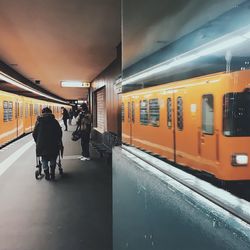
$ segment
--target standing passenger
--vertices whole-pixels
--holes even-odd
[[[89,111],[88,107],[86,103],[83,103],[81,107],[82,107],[82,111],[79,115],[79,118],[78,123],[80,126],[81,132],[82,130],[81,137],[82,156],[80,159],[83,161],[86,160],[90,160],[89,150],[89,146],[91,127],[91,115]]]
[[[70,108],[69,115],[69,125],[72,125],[73,114],[73,110],[71,109]]]
[[[47,107],[42,110],[42,115],[38,119],[35,126],[33,133],[33,137],[36,143],[36,152],[37,156],[42,156],[42,164],[44,171],[46,180],[52,179],[52,181],[55,177],[56,160],[61,146],[62,137],[62,133],[61,128],[58,122],[55,118],[50,109]],[[49,175],[49,161],[50,163],[50,167],[51,171]]]
[[[67,121],[69,118],[69,114],[66,108],[62,107],[62,116],[63,114],[62,118],[65,126],[65,131],[67,131],[68,130]]]

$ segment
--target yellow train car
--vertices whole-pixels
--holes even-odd
[[[40,100],[28,97],[21,96],[4,91],[0,91],[0,147],[22,135],[33,131],[37,118],[41,113],[42,109],[45,107],[50,107],[57,120],[61,119],[61,107],[63,106],[70,109],[70,105],[63,105],[56,103]]]
[[[249,161],[250,149],[250,70],[227,73],[219,73],[156,86],[123,94],[122,99],[122,138],[123,142],[143,149],[159,155],[179,164],[190,167],[197,170],[209,173],[222,180],[250,180],[250,165]]]

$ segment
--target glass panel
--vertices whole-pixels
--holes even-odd
[[[159,112],[159,106],[158,99],[152,99],[150,100],[149,101],[149,124],[153,126],[159,126],[160,113]]]
[[[34,114],[37,115],[38,115],[38,104],[35,104],[34,107]]]
[[[25,116],[27,119],[28,115],[28,104],[26,104],[25,107]]]
[[[181,97],[178,97],[177,100],[177,126],[179,130],[183,130],[183,102]]]
[[[20,112],[20,117],[23,117],[23,104],[21,103],[19,104]]]
[[[131,116],[131,105],[129,101],[128,104],[128,121],[130,124],[131,120],[131,118],[130,120]]]
[[[204,95],[202,98],[202,129],[203,133],[209,134],[213,134],[214,132],[214,104],[213,95],[209,94],[210,95]]]
[[[19,103],[15,102],[15,118],[18,118],[18,104]]]
[[[121,110],[122,121],[124,122],[124,103],[122,103]]]
[[[223,127],[224,135],[229,136],[250,136],[250,92],[245,92],[241,93],[229,93],[225,95],[224,94],[223,103]]]
[[[11,121],[13,117],[13,102],[9,102],[8,109],[8,120]]]
[[[132,102],[132,121],[134,124],[135,120],[135,109],[134,102]]]
[[[4,112],[3,121],[6,122],[8,121],[8,103],[9,102],[5,101],[3,103],[3,112],[4,110],[3,114]]]
[[[144,101],[140,101],[140,124],[143,125],[148,125],[148,101],[146,100],[142,100]]]
[[[167,125],[170,129],[172,126],[172,102],[171,98],[168,98],[167,101]]]
[[[33,106],[34,105],[30,104],[30,114],[32,117],[33,113]]]

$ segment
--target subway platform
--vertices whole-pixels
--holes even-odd
[[[0,150],[0,250],[58,250],[66,250],[70,249],[77,250],[83,249],[92,250],[108,250],[112,249],[112,186],[111,163],[104,162],[94,150],[91,150],[91,161],[80,161],[78,158],[81,152],[80,141],[74,143],[71,139],[71,134],[75,127],[69,125],[69,131],[63,132],[64,156],[62,163],[64,171],[64,176],[60,176],[57,168],[55,181],[46,181],[43,177],[40,181],[35,179],[35,167],[36,163],[35,152],[35,145],[33,141],[32,135],[28,135]]]

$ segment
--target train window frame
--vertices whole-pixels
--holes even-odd
[[[13,103],[14,102],[10,101],[8,103],[8,121],[12,121],[13,119]]]
[[[144,99],[145,100],[140,100],[140,125],[148,126],[147,125],[149,124],[148,113],[148,100]],[[142,113],[142,111],[145,111],[145,113]],[[146,106],[146,108],[144,107],[143,106]],[[142,118],[144,117],[147,119]],[[143,109],[141,108],[143,107]]]
[[[8,106],[8,101],[3,101],[3,122],[8,122],[9,121],[8,116],[8,111],[9,113]]]
[[[250,116],[249,108],[250,98],[250,94],[247,90],[242,92],[228,92],[224,94],[223,99],[223,104],[222,111],[223,115],[222,120],[222,132],[224,136],[229,137],[249,137],[250,135],[250,130],[248,124],[249,124]]]
[[[170,98],[167,98],[167,124],[168,128],[172,128],[172,119],[173,107],[172,109],[173,105],[172,98],[168,97]]]
[[[132,114],[131,112],[132,123],[135,123],[135,104],[133,100],[132,102],[131,110]]]
[[[183,110],[183,99],[180,95],[178,98],[177,96],[177,126],[178,130],[183,131],[184,127]]]
[[[122,103],[121,108],[121,114],[122,122],[124,122],[124,117],[125,119],[124,112],[124,103]]]
[[[212,94],[206,94],[202,95],[202,117],[201,121],[202,121],[201,127],[202,129],[202,133],[208,135],[214,135],[214,95]],[[206,125],[204,120],[208,121],[207,120],[209,119],[209,115],[205,115],[207,114],[204,112],[204,102],[205,98],[210,98],[211,96],[212,104],[212,112],[210,111],[208,111],[208,114],[211,113],[212,113],[212,121],[211,123]]]
[[[160,125],[160,108],[159,99],[157,98],[151,98],[153,99],[149,99],[148,104],[148,124],[154,127],[159,127]]]

